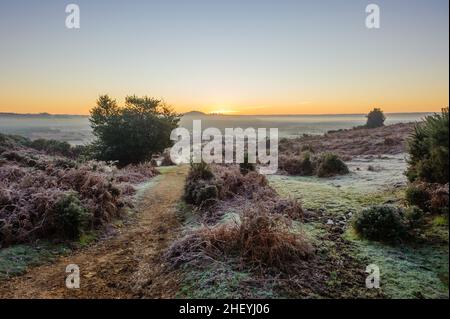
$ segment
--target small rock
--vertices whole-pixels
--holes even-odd
[[[328,220],[326,224],[329,225],[334,225],[334,224],[333,220],[329,219]]]

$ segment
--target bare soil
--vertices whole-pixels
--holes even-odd
[[[182,196],[185,177],[189,168],[180,166],[172,168],[163,174],[156,185],[146,190],[138,206],[137,220],[128,227],[124,227],[118,235],[110,239],[105,239],[91,246],[60,258],[54,263],[32,268],[25,274],[0,283],[0,298],[173,298],[178,289],[179,280],[176,273],[165,274],[161,256],[174,238],[180,225],[176,216],[176,206]],[[66,275],[65,270],[68,264],[78,264],[81,274],[80,289],[68,289],[65,284]]]

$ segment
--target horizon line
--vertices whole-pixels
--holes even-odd
[[[307,113],[299,114],[301,113],[294,114],[290,113],[284,114],[234,114],[218,113],[210,112],[212,113],[207,113],[200,111],[193,110],[185,112],[177,113],[183,116],[189,113],[199,113],[200,116],[325,116],[348,115],[367,115],[368,113],[312,113]],[[38,113],[28,113],[6,112],[0,112],[0,116],[10,115],[13,116],[15,115],[20,116],[66,116],[89,117],[91,114],[79,114],[57,113],[40,112]],[[425,114],[436,113],[440,111],[417,111],[415,112],[383,112],[386,114]]]

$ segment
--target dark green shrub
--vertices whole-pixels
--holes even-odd
[[[141,98],[134,96],[127,96],[125,100],[125,107],[119,107],[115,101],[104,95],[99,98],[96,106],[91,111],[90,123],[96,140],[92,145],[92,153],[94,157],[99,160],[110,161],[117,161],[120,166],[139,163],[151,160],[152,154],[161,152],[172,145],[170,138],[172,130],[176,128],[179,120],[179,116],[160,100],[155,99],[145,96]]]
[[[405,197],[408,204],[413,206],[417,206],[423,210],[426,211],[430,210],[429,209],[429,202],[431,198],[429,193],[425,190],[415,185],[411,185],[406,189],[405,193]]]
[[[199,163],[195,163],[191,162],[189,176],[188,174],[188,179],[196,180],[199,179],[208,180],[213,178],[214,176],[209,165],[203,161]]]
[[[31,142],[30,147],[34,148],[35,149],[44,151],[49,154],[56,155],[61,155],[70,157],[72,155],[71,152],[71,145],[68,143],[64,141],[51,140],[41,139],[36,139]]]
[[[305,152],[300,155],[286,155],[280,156],[279,161],[279,168],[284,171],[291,175],[295,175],[308,176],[313,175],[315,170],[315,165],[309,152]]]
[[[337,175],[344,175],[349,173],[349,170],[347,166],[336,154],[331,153],[327,153],[322,155],[319,161],[317,172],[318,177],[329,177]]]
[[[374,108],[372,111],[371,110],[367,116],[366,128],[375,128],[384,126],[385,116],[382,110],[378,108]]]
[[[416,124],[414,131],[408,142],[408,149],[410,156],[409,165],[406,174],[409,180],[412,182],[417,180],[432,183],[436,183],[445,184],[449,182],[449,123],[448,108],[444,108],[441,113],[426,117],[423,123]]]
[[[35,139],[37,140],[30,141],[27,146],[44,152],[50,155],[58,155],[73,158],[77,158],[81,156],[85,151],[86,147],[82,145],[75,146],[71,146],[68,142],[49,139]]]
[[[311,153],[309,151],[305,151],[303,154],[303,156],[301,164],[301,171],[302,175],[307,176],[313,175],[314,173],[314,168],[315,170],[314,164],[311,157]]]
[[[354,228],[359,235],[367,239],[384,242],[395,242],[404,238],[407,233],[407,228],[404,222],[402,210],[396,207],[387,205],[380,205],[378,206],[373,206],[362,210],[355,218],[353,222]]]
[[[207,181],[198,179],[196,180],[188,180],[185,186],[185,201],[190,204],[198,206],[204,204],[205,202],[217,199],[219,196],[219,191],[217,186],[212,183],[212,181]]]
[[[218,187],[215,182],[214,175],[209,165],[203,161],[199,163],[191,163],[191,168],[186,181],[184,198],[187,203],[195,205],[201,205],[208,201],[216,199],[219,197],[219,191]]]
[[[76,193],[68,193],[60,198],[55,204],[54,209],[54,223],[55,231],[65,238],[72,239],[78,239],[82,233],[89,228],[89,226],[92,217],[84,207],[78,197]]]

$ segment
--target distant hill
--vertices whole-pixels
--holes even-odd
[[[0,117],[21,118],[50,118],[72,118],[87,117],[87,115],[79,115],[63,114],[59,114],[39,113],[20,113],[4,112],[0,112]]]
[[[187,112],[182,115],[185,116],[206,116],[207,114],[203,112],[199,111],[194,111],[196,110],[188,112]]]

